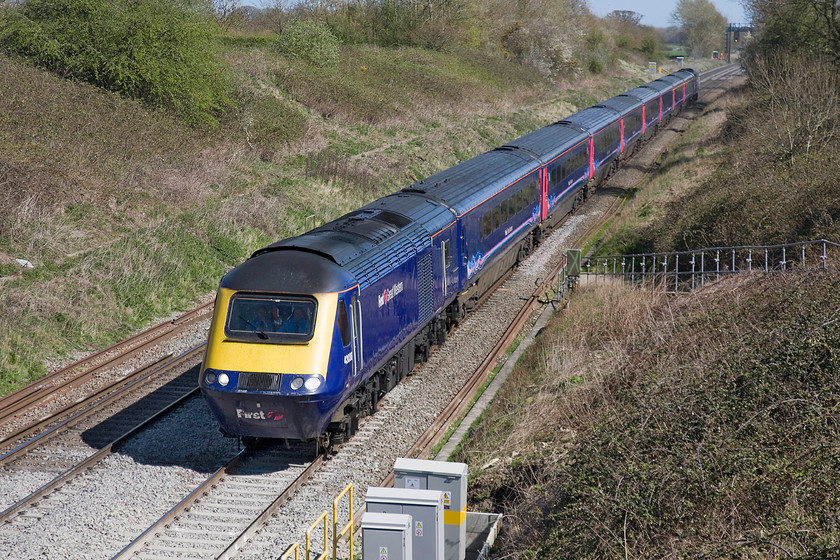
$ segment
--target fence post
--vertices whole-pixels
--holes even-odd
[[[696,254],[692,252],[692,257],[690,262],[691,266],[691,280],[692,292],[696,287],[695,283],[696,279]]]
[[[675,254],[675,292],[679,292],[679,254]]]
[[[349,483],[333,501],[333,559],[337,559],[337,543],[349,530],[349,546],[350,553],[349,560],[353,560],[353,484]],[[339,532],[337,519],[338,509],[338,502],[344,495],[349,493],[349,521]]]
[[[826,243],[824,240],[822,243],[822,254],[821,258],[822,262],[822,268],[824,271],[827,267],[827,263],[826,262],[827,258],[826,251]]]
[[[751,247],[748,251],[748,256],[747,260],[748,266],[748,271],[751,272],[752,254],[752,250]]]
[[[786,247],[782,245],[782,260],[780,264],[782,265],[782,270],[786,270]]]

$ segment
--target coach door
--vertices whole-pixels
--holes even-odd
[[[355,376],[359,374],[362,368],[363,364],[362,352],[363,348],[362,339],[362,324],[360,304],[355,293],[351,299],[351,318],[352,340],[352,352],[353,374]]]
[[[450,295],[457,292],[460,272],[456,256],[457,246],[457,229],[454,223],[450,227],[441,234],[441,241],[439,249],[440,255],[440,261],[444,272],[443,277],[442,293],[444,300]]]
[[[541,211],[540,217],[542,221],[546,220],[548,213],[548,170],[544,167],[539,170],[539,196]]]

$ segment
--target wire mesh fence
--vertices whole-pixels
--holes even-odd
[[[670,291],[690,291],[730,274],[754,271],[774,271],[787,270],[795,267],[826,269],[830,260],[840,260],[840,244],[825,240],[817,240],[787,244],[707,248],[691,251],[670,252],[598,257],[590,257],[581,268],[581,277],[586,276],[588,281],[619,278],[624,282],[639,286],[663,289]]]

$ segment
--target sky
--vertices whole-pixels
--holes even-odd
[[[668,27],[672,25],[671,16],[677,4],[677,0],[587,0],[591,11],[600,18],[615,10],[630,10],[644,15],[639,24],[659,27]],[[736,0],[710,0],[719,12],[731,23],[748,24],[742,4]]]

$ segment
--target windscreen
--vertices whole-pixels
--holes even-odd
[[[303,342],[312,338],[316,313],[316,303],[314,299],[308,298],[268,296],[236,294],[230,300],[225,332],[227,337],[242,340],[277,342]]]

